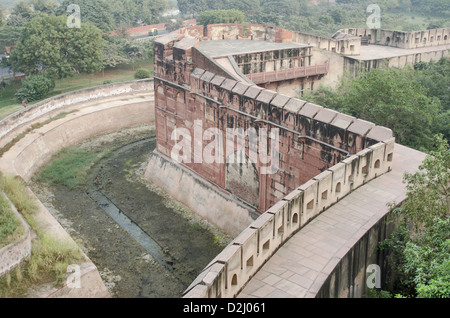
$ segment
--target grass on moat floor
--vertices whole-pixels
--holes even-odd
[[[0,192],[0,249],[21,238],[25,232],[25,228],[22,224],[20,220],[17,216],[13,211],[9,203],[5,197]]]
[[[0,191],[4,191],[30,226],[36,237],[32,243],[31,256],[10,272],[0,277],[0,298],[22,297],[26,297],[28,291],[31,286],[54,282],[58,285],[62,283],[66,274],[67,266],[71,264],[76,264],[82,261],[84,257],[77,246],[49,235],[40,229],[35,219],[35,215],[38,210],[36,203],[26,190],[25,184],[21,179],[8,176],[0,176]]]
[[[97,154],[77,149],[68,148],[64,148],[52,156],[50,162],[39,171],[36,177],[37,182],[46,182],[52,184],[58,184],[63,185],[70,189],[73,189],[80,185],[85,184],[87,177],[87,170],[101,158],[106,154],[97,155]]]

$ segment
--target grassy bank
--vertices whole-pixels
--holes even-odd
[[[135,80],[134,75],[138,68],[153,70],[153,60],[149,60],[139,62],[134,65],[121,65],[114,69],[109,69],[99,73],[91,74],[77,74],[72,77],[55,80],[55,88],[44,98],[47,98],[71,91],[102,85],[106,82],[109,83],[117,83]],[[12,81],[8,81],[5,88],[0,88],[0,120],[21,109],[23,106],[19,103],[14,95],[17,90],[22,86],[20,80],[16,80]],[[30,105],[37,103],[38,101],[33,101]]]
[[[25,229],[20,220],[14,213],[9,203],[5,197],[0,193],[0,249],[17,240],[21,238],[24,233]]]
[[[19,297],[26,297],[28,291],[32,286],[47,283],[55,283],[56,285],[62,283],[65,276],[68,265],[78,263],[83,260],[83,256],[77,246],[68,242],[63,241],[48,234],[40,227],[35,217],[38,210],[38,208],[34,200],[28,193],[26,189],[25,184],[21,179],[7,176],[0,176],[0,190],[4,191],[30,226],[36,235],[36,239],[33,240],[31,254],[30,258],[12,271],[0,277],[0,298]]]

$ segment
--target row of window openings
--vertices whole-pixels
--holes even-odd
[[[415,42],[416,44],[420,43],[420,38],[415,38]],[[434,42],[434,38],[432,35],[430,38],[430,42]],[[437,41],[441,41],[441,36],[439,36],[441,35],[437,36]],[[444,41],[447,41],[448,37],[446,34],[444,37]],[[423,38],[423,43],[426,43],[427,42],[427,38]],[[387,42],[389,42],[389,36],[387,39]]]

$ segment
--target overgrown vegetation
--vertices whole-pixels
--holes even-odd
[[[344,77],[335,89],[324,86],[302,98],[339,111],[392,129],[397,142],[425,152],[433,148],[433,135],[439,133],[443,134],[445,138],[449,138],[450,120],[450,112],[448,84],[450,80],[450,72],[446,72],[450,66],[450,59],[443,59],[438,62],[422,63],[414,69],[410,67],[401,68],[380,68],[362,72],[355,78],[348,76]]]
[[[46,74],[36,74],[30,76],[26,78],[22,81],[22,87],[16,92],[15,96],[19,102],[25,101],[29,102],[41,99],[47,95],[50,91],[54,89],[55,85],[54,79]]]
[[[67,266],[71,264],[76,264],[83,260],[83,256],[77,246],[45,233],[40,227],[35,218],[38,208],[34,200],[27,191],[24,182],[19,178],[8,176],[0,176],[0,190],[5,192],[15,206],[36,234],[37,238],[33,242],[32,249],[30,258],[26,260],[18,267],[11,272],[0,277],[0,298],[13,297],[26,297],[29,288],[36,284],[53,283],[61,283],[66,273]]]

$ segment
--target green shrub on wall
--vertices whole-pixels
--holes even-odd
[[[45,74],[35,74],[37,75],[32,75],[28,77],[22,81],[22,87],[16,92],[15,96],[19,102],[25,101],[29,102],[33,101],[38,100],[45,96],[55,87],[55,83],[53,79],[49,76]]]

